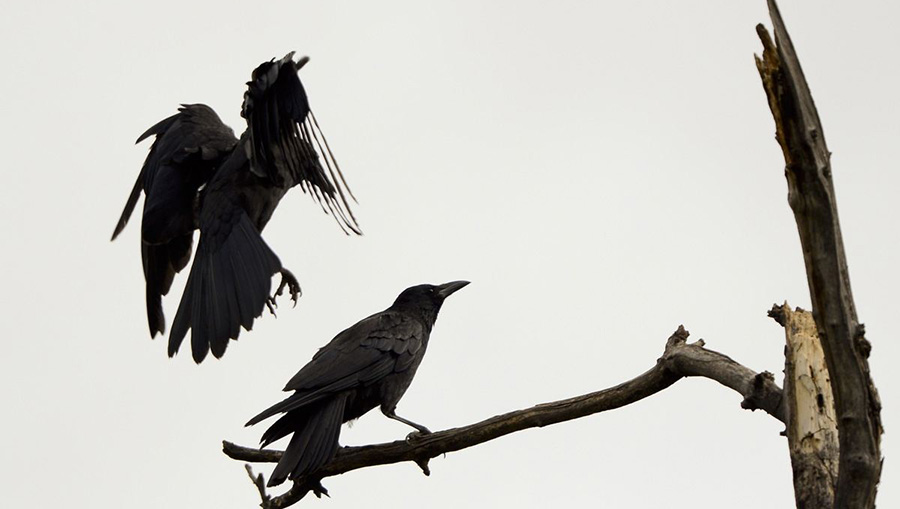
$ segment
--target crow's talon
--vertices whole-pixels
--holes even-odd
[[[422,429],[410,432],[406,437],[406,441],[409,442],[422,438],[426,435],[431,434],[431,431],[424,427]]]
[[[267,298],[267,305],[271,313],[275,315],[274,307],[277,308],[277,297],[282,296],[286,287],[289,289],[293,306],[296,307],[299,298],[302,294],[302,291],[298,281],[288,269],[281,269],[282,279],[276,291],[271,297]]]

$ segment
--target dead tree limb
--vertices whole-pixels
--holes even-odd
[[[775,305],[768,314],[784,327],[786,339],[785,358],[784,403],[787,435],[792,467],[796,506],[800,508],[832,509],[834,501],[834,487],[837,479],[839,450],[837,423],[835,416],[833,395],[825,359],[812,314],[799,308],[792,310],[786,303],[780,306]]]
[[[882,433],[880,418],[880,402],[869,372],[868,359],[871,346],[864,336],[864,328],[858,321],[851,290],[831,174],[830,156],[818,114],[791,41],[774,0],[769,0],[768,5],[774,29],[774,43],[763,25],[756,26],[764,48],[762,59],[757,57],[756,62],[776,125],[776,137],[783,151],[789,203],[794,213],[802,245],[815,322],[824,352],[834,394],[839,433],[839,469],[834,504],[836,508],[873,508],[881,470],[880,437]]]
[[[297,479],[289,491],[282,495],[270,497],[261,491],[264,509],[287,507],[298,501],[311,491],[317,494],[328,494],[320,484],[321,479],[365,467],[408,461],[416,462],[425,474],[429,475],[428,460],[442,454],[460,450],[522,430],[554,424],[631,404],[663,390],[685,377],[698,376],[713,379],[743,395],[742,407],[753,410],[761,409],[781,421],[785,421],[781,390],[775,383],[771,372],[756,373],[724,355],[704,348],[703,340],[687,344],[688,332],[681,326],[668,340],[663,354],[651,369],[633,379],[611,388],[564,400],[538,405],[530,408],[507,413],[470,425],[384,444],[341,448],[334,459],[317,472],[315,479]],[[281,451],[241,447],[226,441],[222,443],[225,454],[234,459],[253,462],[277,462],[281,456]]]

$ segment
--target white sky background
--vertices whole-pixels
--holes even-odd
[[[775,301],[810,306],[802,258],[770,115],[752,56],[762,50],[753,26],[768,19],[763,0],[654,2],[397,2],[20,2],[4,6],[0,29],[3,177],[1,192],[3,322],[0,507],[257,507],[258,496],[240,464],[219,452],[222,438],[252,446],[266,427],[242,428],[248,418],[282,397],[281,386],[335,333],[390,304],[403,287],[466,278],[474,283],[448,300],[433,334],[428,355],[397,413],[438,430],[471,423],[500,413],[615,385],[650,368],[677,325],[754,370],[782,371],[783,330],[765,315]],[[207,102],[239,133],[245,128],[238,114],[245,83],[256,64],[294,50],[312,57],[301,73],[314,110],[360,204],[355,210],[366,236],[349,239],[298,189],[287,195],[263,236],[300,280],[305,293],[296,309],[283,304],[277,320],[267,315],[219,360],[194,366],[187,349],[170,361],[163,340],[148,339],[139,248],[139,211],[116,243],[107,241],[149,147],[132,140],[183,102]],[[322,507],[546,507],[552,504],[580,507],[787,507],[794,504],[787,446],[773,417],[740,409],[741,396],[708,380],[688,380],[627,408],[507,437],[432,461],[428,479],[411,463],[360,470],[324,481],[333,498],[302,503]],[[900,507],[895,440],[899,383],[896,334],[898,175],[894,154],[900,134],[897,2],[783,1],[782,10],[818,106],[833,159],[835,183],[856,304],[874,347],[871,364],[885,407],[884,468],[878,506]],[[343,445],[402,439],[410,429],[373,411],[341,435]],[[169,325],[180,298],[185,271],[164,303]]]

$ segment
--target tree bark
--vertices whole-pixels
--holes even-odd
[[[784,393],[786,429],[792,466],[796,503],[799,509],[815,508],[832,509],[834,500],[834,487],[837,479],[839,450],[837,424],[834,411],[834,401],[823,351],[816,330],[816,326],[811,313],[798,308],[793,312],[786,303],[781,306],[774,306],[769,314],[784,327],[786,336]]]
[[[882,432],[880,417],[880,402],[869,372],[868,357],[872,345],[864,338],[864,328],[858,321],[853,300],[837,211],[830,158],[819,117],[791,41],[774,0],[768,0],[775,36],[774,44],[764,26],[758,25],[757,30],[764,47],[762,58],[757,57],[756,62],[776,125],[776,138],[781,146],[786,164],[785,173],[789,189],[788,200],[794,214],[802,245],[815,322],[824,353],[834,394],[840,444],[838,477],[835,489],[834,508],[873,508],[881,470],[880,436]]]

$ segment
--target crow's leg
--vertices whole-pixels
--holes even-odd
[[[276,298],[283,295],[285,287],[288,287],[294,306],[296,306],[298,299],[302,294],[301,288],[295,276],[286,268],[282,268],[280,272],[282,276],[282,279],[275,293],[267,299],[266,304],[273,315],[275,315],[275,308],[277,308]]]
[[[428,428],[424,426],[411,421],[401,417],[396,414],[394,410],[386,411],[383,410],[384,415],[390,418],[406,424],[417,429],[419,433],[424,434],[430,434],[431,432]]]

